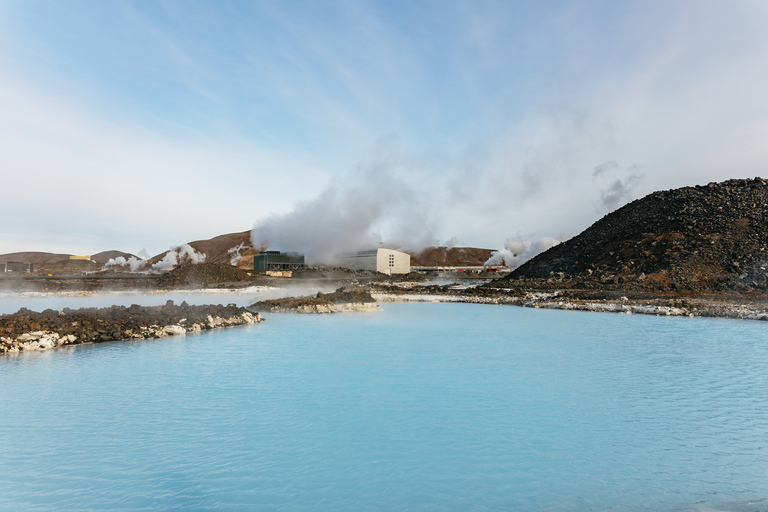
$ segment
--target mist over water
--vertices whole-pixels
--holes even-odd
[[[14,293],[0,293],[0,314],[9,314],[17,312],[22,307],[39,312],[49,309],[58,310],[65,308],[78,309],[84,307],[92,307],[129,306],[133,304],[144,306],[156,306],[165,304],[167,300],[173,300],[177,305],[184,301],[191,305],[218,304],[228,304],[233,303],[239,306],[247,306],[258,301],[294,296],[313,295],[319,292],[327,293],[335,290],[339,286],[318,281],[303,281],[282,284],[279,288],[264,286],[254,286],[238,289],[214,289],[178,290],[147,292],[148,291],[84,292],[80,291],[55,293],[30,291]]]

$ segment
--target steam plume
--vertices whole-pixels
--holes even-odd
[[[284,251],[298,251],[304,253],[308,263],[332,263],[339,253],[384,246],[396,249],[416,250],[434,243],[424,204],[419,202],[419,197],[401,181],[392,176],[388,162],[380,162],[359,174],[355,181],[334,180],[316,199],[300,203],[289,213],[272,216],[256,224],[251,234],[253,246]]]
[[[152,269],[159,270],[170,269],[180,264],[188,261],[194,264],[205,262],[206,254],[198,253],[188,244],[184,244],[180,246],[172,248],[164,257],[162,260],[152,265]]]
[[[131,272],[135,272],[145,263],[145,259],[140,259],[134,256],[127,259],[122,256],[117,257],[109,259],[107,263],[104,266],[104,268],[111,266],[124,266],[128,265]]]
[[[248,247],[246,244],[241,242],[238,246],[233,247],[228,250],[228,254],[230,255],[230,263],[232,266],[236,266],[238,262],[241,258],[241,251]]]
[[[484,265],[499,265],[503,264],[514,269],[541,253],[569,238],[567,235],[561,235],[561,239],[550,237],[543,237],[536,241],[526,240],[519,237],[513,237],[507,238],[503,249],[493,252],[491,257]]]
[[[612,211],[626,203],[632,198],[632,193],[639,182],[643,179],[644,175],[638,172],[639,166],[633,165],[626,169],[622,169],[616,161],[608,161],[596,167],[592,174],[594,182],[602,182],[602,187],[600,190],[600,200],[598,205],[594,205],[597,213],[602,213]]]

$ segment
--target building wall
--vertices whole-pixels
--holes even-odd
[[[377,271],[377,250],[370,250],[368,251],[362,251],[355,253],[341,255],[338,259],[338,265],[351,270],[362,270]]]
[[[379,248],[377,256],[377,271],[386,274],[406,274],[410,272],[410,255],[402,252],[388,249],[383,249]]]
[[[402,252],[389,249],[379,248],[374,250],[362,251],[352,254],[346,254],[339,258],[339,266],[355,270],[366,270],[379,272],[387,274],[406,274],[410,272],[410,255]]]

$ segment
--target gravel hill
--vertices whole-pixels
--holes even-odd
[[[620,288],[655,291],[686,291],[700,293],[725,291],[764,292],[768,287],[768,180],[755,178],[656,192],[633,202],[605,216],[579,235],[543,253],[517,269],[497,285],[510,280],[543,280],[590,288]]]

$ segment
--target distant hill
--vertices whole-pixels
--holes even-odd
[[[117,250],[110,250],[101,252],[90,256],[91,261],[75,260],[70,259],[71,254],[65,254],[41,252],[21,252],[2,254],[0,256],[0,261],[14,261],[28,263],[32,263],[37,269],[44,268],[60,267],[73,268],[80,268],[92,270],[91,266],[95,268],[94,261],[101,267],[111,259],[122,256],[127,259],[135,255]]]
[[[755,178],[656,192],[626,205],[596,222],[581,234],[544,252],[518,268],[504,279],[552,279],[574,281],[583,286],[700,292],[730,290],[743,291],[768,289],[768,181]]]
[[[428,247],[417,253],[411,253],[411,266],[481,266],[490,258],[493,250],[467,247],[443,247]]]
[[[43,265],[55,263],[70,259],[71,254],[58,254],[43,252],[17,252],[13,253],[0,254],[0,261],[11,261],[29,263],[36,265]]]
[[[199,240],[187,243],[198,253],[205,254],[205,262],[210,263],[225,263],[229,264],[232,258],[232,254],[230,250],[238,247],[242,247],[239,253],[241,257],[238,261],[236,266],[239,268],[252,268],[253,264],[253,256],[261,250],[252,248],[250,237],[250,230],[246,231],[221,235],[215,237],[207,240]],[[149,259],[147,264],[152,265],[160,261],[168,254],[170,250],[159,254]]]

